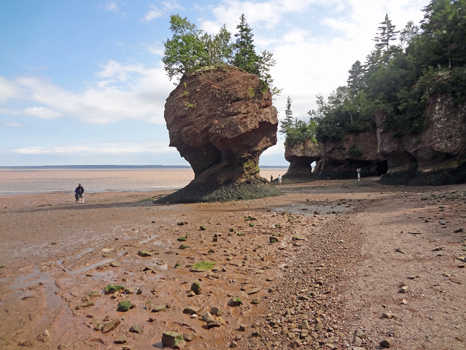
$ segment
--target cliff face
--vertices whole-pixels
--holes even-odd
[[[281,194],[274,186],[270,186],[266,180],[260,177],[258,163],[260,154],[267,148],[276,144],[276,135],[278,123],[276,109],[272,105],[271,93],[264,87],[257,76],[244,72],[234,67],[227,66],[222,68],[208,67],[182,78],[179,85],[171,93],[166,102],[164,115],[169,133],[171,147],[176,147],[180,153],[191,165],[196,177],[189,185],[173,194],[164,198],[162,202],[181,202],[222,201],[255,198]]]
[[[444,98],[436,98],[430,100],[425,111],[425,115],[428,127],[419,135],[411,135],[396,138],[385,126],[384,117],[379,115],[376,120],[377,124],[377,136],[380,154],[387,159],[388,171],[382,178],[380,182],[390,184],[425,185],[439,185],[466,182],[466,106],[457,107]]]
[[[292,146],[287,146],[285,150],[285,158],[290,164],[286,174],[285,173],[284,178],[301,177],[311,176],[311,169],[310,165],[312,162],[320,160],[321,154],[320,145],[309,140],[305,140]]]
[[[375,132],[367,131],[356,134],[352,133],[345,134],[342,140],[326,142],[322,144],[322,160],[317,166],[315,171],[319,173],[319,177],[324,178],[328,172],[332,178],[356,178],[356,168],[361,168],[361,172],[363,176],[368,176],[380,174],[386,170],[384,159],[377,151],[377,138]]]

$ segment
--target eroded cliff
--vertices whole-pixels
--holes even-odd
[[[387,160],[388,170],[381,179],[381,183],[392,184],[421,185],[439,185],[466,182],[466,106],[460,106],[453,104],[448,98],[438,97],[429,100],[425,113],[426,127],[422,133],[415,135],[398,136],[386,127],[384,115],[380,115],[376,117],[379,152]]]

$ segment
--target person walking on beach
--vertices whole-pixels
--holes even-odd
[[[279,173],[277,180],[278,178],[278,182],[281,187],[282,181],[282,177]]]
[[[84,204],[84,198],[83,193],[84,195],[84,190],[83,186],[79,183],[75,190],[75,195],[76,201],[79,205],[80,203]]]
[[[271,175],[270,180],[271,184],[273,181],[273,175]]]
[[[359,182],[360,180],[361,172],[361,168],[357,168],[356,172],[357,170],[357,178]]]
[[[327,173],[327,180],[330,180],[330,173]]]

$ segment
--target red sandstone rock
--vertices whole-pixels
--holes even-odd
[[[169,133],[171,146],[177,148],[180,153],[191,165],[195,174],[195,179],[183,189],[162,199],[161,202],[181,202],[222,201],[240,199],[259,198],[270,195],[280,195],[279,191],[273,186],[268,185],[267,181],[260,177],[258,163],[260,154],[269,147],[277,143],[276,133],[278,124],[276,108],[272,106],[272,99],[269,89],[265,87],[258,77],[231,66],[222,67],[206,67],[182,78],[179,85],[172,92],[166,102],[164,115]]]

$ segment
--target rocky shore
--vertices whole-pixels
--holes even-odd
[[[154,193],[107,193],[88,195],[85,205],[75,205],[64,194],[2,197],[3,208],[0,212],[1,241],[0,282],[0,348],[5,349],[149,349],[157,348],[222,349],[372,349],[388,347],[396,349],[464,349],[466,342],[465,285],[466,261],[466,186],[423,187],[421,194],[418,187],[383,186],[369,178],[359,182],[352,180],[318,181],[306,184],[280,186],[284,196],[236,202],[168,205],[153,205]]]

